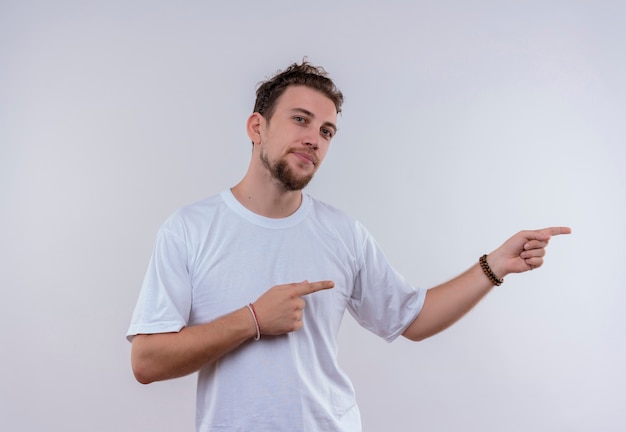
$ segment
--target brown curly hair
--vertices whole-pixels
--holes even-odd
[[[256,92],[256,99],[253,112],[258,112],[269,121],[273,115],[276,105],[278,99],[289,86],[305,86],[319,91],[329,98],[334,104],[338,113],[340,113],[344,99],[343,95],[330,78],[328,78],[328,73],[321,67],[315,66],[304,60],[300,64],[294,63],[285,69],[277,72],[274,76],[260,84]]]

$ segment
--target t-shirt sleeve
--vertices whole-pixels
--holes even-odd
[[[390,342],[399,337],[414,320],[422,309],[426,293],[425,289],[413,287],[408,281],[393,268],[374,239],[365,229],[361,226],[362,241],[360,267],[356,277],[354,289],[348,305],[350,313],[360,325]]]
[[[181,222],[172,217],[160,228],[154,248],[127,334],[127,339],[131,341],[134,335],[173,332],[177,332],[187,325],[190,313],[192,292],[188,261],[188,253]]]

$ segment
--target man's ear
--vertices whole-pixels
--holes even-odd
[[[265,120],[263,116],[257,112],[253,112],[249,117],[247,121],[247,133],[253,144],[259,144],[261,141],[261,133],[262,129],[265,125]]]

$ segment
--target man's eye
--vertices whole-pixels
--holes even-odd
[[[303,123],[306,121],[304,117],[300,116],[295,116],[294,119],[296,122]]]
[[[331,138],[333,137],[333,131],[329,129],[322,129],[321,131],[324,136],[330,139]]]

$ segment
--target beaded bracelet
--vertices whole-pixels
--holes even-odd
[[[504,281],[504,279],[501,279],[496,276],[491,269],[487,262],[487,254],[485,254],[479,258],[479,262],[482,269],[485,274],[489,279],[495,286],[500,286]]]
[[[252,303],[251,303],[247,305],[246,306],[251,313],[255,324],[256,330],[256,335],[254,340],[256,341],[260,340],[261,335],[261,331],[256,312]]]

